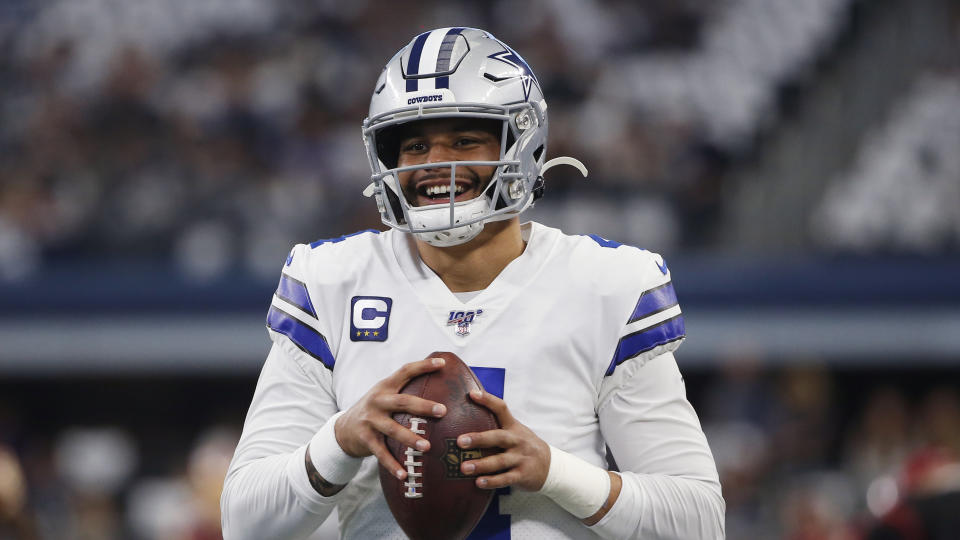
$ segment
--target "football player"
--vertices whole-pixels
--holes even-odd
[[[441,359],[421,359],[434,350],[451,350],[474,369],[487,391],[470,397],[496,414],[503,429],[460,435],[460,448],[500,447],[504,453],[463,463],[460,470],[497,496],[471,538],[652,538],[715,539],[724,537],[724,504],[714,462],[672,353],[684,338],[684,324],[667,265],[659,255],[593,235],[573,236],[534,222],[519,222],[519,214],[543,194],[543,173],[560,163],[587,170],[573,158],[546,159],[547,107],[535,74],[516,52],[484,30],[445,27],[419,34],[390,60],[376,83],[363,133],[373,181],[363,193],[374,200],[388,232],[367,231],[292,248],[266,319],[273,346],[266,360],[222,494],[222,521],[225,539],[303,538],[315,530],[336,506],[342,539],[403,538],[380,489],[377,470],[381,465],[403,480],[407,473],[385,448],[384,436],[421,451],[430,443],[391,418],[396,411],[442,418],[444,405],[397,393],[410,378],[438,369]],[[620,471],[607,471],[607,447]]]

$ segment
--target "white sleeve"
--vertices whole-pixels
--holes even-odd
[[[222,527],[225,540],[246,539],[286,539],[305,538],[319,527],[335,506],[343,491],[331,497],[323,497],[310,485],[305,466],[305,449],[311,440],[338,410],[331,388],[331,372],[314,359],[304,354],[284,337],[275,337],[275,342],[264,364],[245,422],[241,438],[228,471],[221,499]]]
[[[602,433],[620,469],[623,486],[618,499],[608,513],[591,529],[602,537],[610,539],[723,539],[725,506],[714,461],[695,412],[686,398],[685,386],[672,352],[666,352],[645,361],[636,359],[624,362],[602,382],[598,414]]]

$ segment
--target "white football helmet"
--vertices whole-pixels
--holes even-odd
[[[577,167],[585,177],[586,168],[574,158],[558,158],[545,162],[547,135],[547,107],[538,81],[527,63],[511,48],[487,32],[479,29],[457,27],[436,29],[418,35],[389,61],[377,81],[368,116],[363,123],[363,136],[372,174],[372,182],[363,193],[375,198],[383,222],[391,227],[413,233],[432,245],[443,247],[461,244],[477,236],[486,222],[508,219],[528,208],[543,192],[543,173],[552,165],[567,164]],[[495,161],[459,161],[422,164],[398,168],[399,141],[393,128],[408,122],[443,117],[464,117],[502,121],[500,157]],[[456,166],[496,166],[494,174],[482,193],[474,199],[458,202],[451,195],[449,204],[413,206],[403,193],[397,173],[418,169],[450,167],[450,193],[455,193]]]

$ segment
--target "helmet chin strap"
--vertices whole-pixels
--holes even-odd
[[[479,235],[483,228],[484,224],[482,221],[471,225],[456,227],[447,231],[440,231],[428,233],[414,233],[419,239],[435,247],[450,247],[462,244],[467,242]]]
[[[436,247],[448,247],[463,244],[475,238],[484,228],[484,221],[469,224],[456,226],[443,230],[428,232],[417,232],[416,229],[422,227],[435,227],[445,222],[449,223],[449,205],[437,205],[409,209],[410,228],[422,240]],[[482,214],[489,203],[483,195],[463,204],[459,209],[458,220],[467,221]]]
[[[573,166],[575,168],[581,173],[583,177],[588,177],[588,171],[584,164],[575,158],[564,156],[549,159],[541,169],[541,176],[549,169],[556,166],[565,165]],[[375,191],[375,183],[371,182],[363,191],[362,194],[366,197],[370,197],[374,195]]]
[[[417,237],[428,244],[438,247],[450,247],[465,243],[476,237],[484,227],[486,221],[482,221],[468,225],[455,227],[447,230],[425,233],[413,232]],[[541,177],[550,168],[561,165],[568,165],[577,169],[584,177],[588,177],[588,170],[582,162],[572,157],[563,156],[550,159],[545,163],[540,172]],[[370,197],[374,195],[376,191],[374,183],[370,183],[363,191],[363,196]],[[486,204],[481,202],[482,196],[476,200],[476,204]]]
[[[430,233],[415,233],[420,239],[436,247],[449,247],[465,243],[476,237],[484,227],[487,221],[483,221],[469,225],[452,228],[448,230]],[[589,173],[584,164],[575,158],[564,156],[548,160],[541,169],[541,176],[550,168],[561,165],[568,165],[577,169],[585,178]],[[372,190],[372,184],[364,193]]]

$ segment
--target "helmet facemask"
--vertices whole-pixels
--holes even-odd
[[[528,64],[511,48],[483,30],[457,27],[432,30],[418,35],[388,62],[377,82],[371,101],[369,117],[363,122],[363,136],[373,181],[363,193],[375,198],[383,222],[391,227],[412,233],[430,244],[443,247],[461,244],[477,236],[486,222],[510,219],[529,207],[543,192],[542,173],[553,164],[573,164],[586,176],[586,169],[573,158],[558,158],[544,163],[547,135],[547,107],[538,82]],[[398,142],[391,147],[390,132],[401,124],[437,118],[467,118],[499,121],[501,126],[499,159],[488,161],[437,162],[397,168]],[[450,169],[450,193],[455,193],[457,167],[494,166],[493,175],[480,195],[470,200],[455,201],[455,196],[446,204],[415,206],[404,195],[398,174],[418,169],[433,168]]]
[[[459,104],[453,109],[450,104],[420,105],[390,112],[367,120],[363,132],[369,161],[373,172],[370,194],[375,197],[384,222],[393,227],[413,233],[426,242],[441,247],[462,244],[477,236],[486,222],[508,219],[518,214],[532,203],[533,187],[542,162],[545,141],[535,135],[546,132],[531,128],[545,124],[545,118],[531,103],[520,103],[513,106],[494,106],[483,104]],[[395,129],[411,122],[440,118],[469,118],[479,120],[497,120],[501,125],[499,159],[487,161],[458,161],[434,162],[401,167],[396,167],[400,141]],[[476,198],[459,201],[450,196],[450,202],[416,207],[404,194],[400,179],[400,173],[422,169],[450,169],[450,193],[455,193],[457,168],[465,166],[493,166],[494,170],[490,179]],[[524,171],[523,162],[535,164]]]

